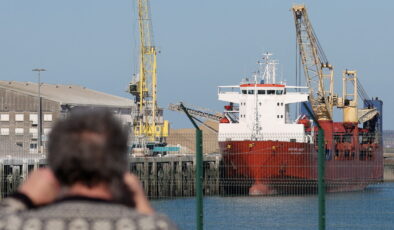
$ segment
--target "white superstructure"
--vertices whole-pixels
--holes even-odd
[[[276,83],[276,69],[277,61],[270,59],[271,54],[266,53],[263,58],[263,62],[259,62],[261,68],[254,76],[252,81],[244,80],[240,85],[234,86],[218,86],[218,98],[222,101],[229,102],[229,105],[225,106],[226,111],[224,112],[225,118],[222,119],[219,125],[219,141],[263,140],[307,142],[311,142],[311,138],[305,134],[304,125],[293,122],[290,119],[289,105],[293,103],[298,103],[308,101],[308,94],[303,92],[291,92],[291,89],[306,87],[287,86],[283,83],[279,84]]]

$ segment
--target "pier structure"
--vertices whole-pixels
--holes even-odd
[[[170,155],[163,157],[130,157],[130,171],[139,177],[148,196],[155,199],[160,198],[166,198],[194,196],[194,185],[195,159],[195,155]],[[35,169],[46,166],[47,163],[45,158],[32,157],[30,158],[4,158],[0,159],[0,197],[2,198],[11,194],[27,177],[28,173]],[[221,154],[204,155],[204,181],[203,186],[205,195],[220,195],[220,174]]]
[[[195,156],[191,154],[189,155],[168,155],[164,157],[130,157],[130,171],[139,177],[147,194],[151,198],[156,199],[194,196],[194,183],[195,161]],[[0,158],[0,198],[7,196],[16,190],[16,189],[27,177],[28,173],[35,169],[46,166],[46,159],[37,157],[15,158]],[[222,180],[221,182],[222,158],[220,154],[204,154],[204,175],[203,185],[204,195],[211,196],[220,195],[224,194]],[[394,181],[394,158],[389,157],[385,159],[384,170],[384,181],[389,182]]]

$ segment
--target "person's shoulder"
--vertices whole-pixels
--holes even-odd
[[[20,204],[9,198],[7,202],[8,209],[13,209],[0,216],[0,230],[15,226],[23,227],[22,223],[36,226],[40,226],[56,224],[67,225],[95,225],[105,222],[112,225],[114,229],[134,229],[169,230],[174,230],[178,229],[177,226],[164,215],[159,213],[152,215],[141,214],[134,209],[118,204],[114,204],[95,202],[74,201],[62,202],[31,209],[27,209],[19,208]]]
[[[160,213],[157,213],[153,215],[139,214],[138,223],[138,227],[140,227],[136,229],[151,229],[170,230],[175,230],[179,228],[165,215]]]

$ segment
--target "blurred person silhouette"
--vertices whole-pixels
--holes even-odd
[[[44,168],[33,171],[24,183],[19,187],[17,192],[0,203],[0,229],[102,229],[134,229],[178,229],[175,225],[164,216],[156,213],[151,207],[147,198],[137,177],[128,172],[127,144],[128,134],[119,122],[109,110],[99,109],[81,109],[70,113],[67,118],[59,120],[54,126],[49,136],[48,153],[48,168]]]

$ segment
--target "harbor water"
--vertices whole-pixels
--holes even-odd
[[[293,229],[318,229],[318,204],[317,195],[302,195],[298,196],[267,196],[253,197],[247,196],[227,197],[213,196],[204,198],[204,229]],[[327,229],[352,229],[356,230],[365,229],[394,229],[394,183],[384,183],[369,186],[366,190],[354,192],[331,193],[327,194],[326,201],[326,221]],[[195,229],[195,198],[188,198],[166,199],[153,201],[153,205],[157,210],[166,214],[183,229]]]

